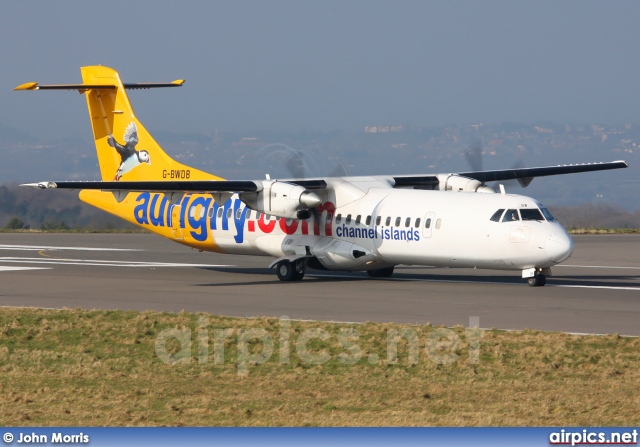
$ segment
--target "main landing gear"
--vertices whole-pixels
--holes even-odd
[[[276,271],[278,278],[282,281],[299,281],[303,279],[305,273],[306,265],[306,259],[300,259],[295,261],[281,260],[276,266]]]
[[[366,272],[369,277],[376,278],[386,278],[391,277],[394,271],[394,266],[390,267],[372,270],[367,270]]]

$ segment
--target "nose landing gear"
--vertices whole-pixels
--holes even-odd
[[[532,287],[541,287],[545,285],[546,283],[546,279],[545,275],[541,274],[537,274],[536,276],[531,277],[527,279],[528,285]]]
[[[546,277],[551,275],[551,268],[530,268],[522,271],[522,277],[526,279],[529,286],[534,287],[543,287],[546,283]]]

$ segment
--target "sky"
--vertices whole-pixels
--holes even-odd
[[[466,0],[424,1],[329,0],[315,1],[129,1],[111,0],[107,2],[69,1],[45,2],[3,1],[0,17],[0,126],[14,127],[40,138],[91,137],[85,102],[77,93],[61,91],[13,92],[14,87],[25,82],[79,83],[81,65],[108,65],[118,70],[124,82],[154,82],[187,79],[183,88],[129,92],[136,114],[149,130],[194,133],[253,130],[297,131],[356,130],[365,126],[401,124],[430,127],[452,124],[553,121],[574,123],[593,122],[608,124],[640,121],[640,1],[545,0],[527,1]]]

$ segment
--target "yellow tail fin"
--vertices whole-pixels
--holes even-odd
[[[166,154],[135,116],[123,84],[117,72],[111,68],[100,66],[81,67],[83,84],[87,89],[78,89],[85,91],[101,174],[103,181],[125,180],[129,181],[168,180],[223,180],[221,178],[179,163]],[[146,88],[144,84],[130,84],[128,88]],[[180,85],[183,81],[174,81],[173,85]]]

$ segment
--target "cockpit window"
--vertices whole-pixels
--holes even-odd
[[[491,221],[496,222],[500,222],[500,216],[501,218],[503,211],[504,213],[504,209],[499,209],[494,213],[490,219]]]
[[[520,214],[523,221],[533,220],[538,221],[542,221],[544,220],[542,214],[538,209],[532,208],[528,208],[526,209],[520,209]]]
[[[502,222],[520,221],[518,220],[520,220],[517,209],[508,209],[505,213],[503,217]]]
[[[540,209],[547,221],[554,221],[556,220],[546,207],[541,207]]]

